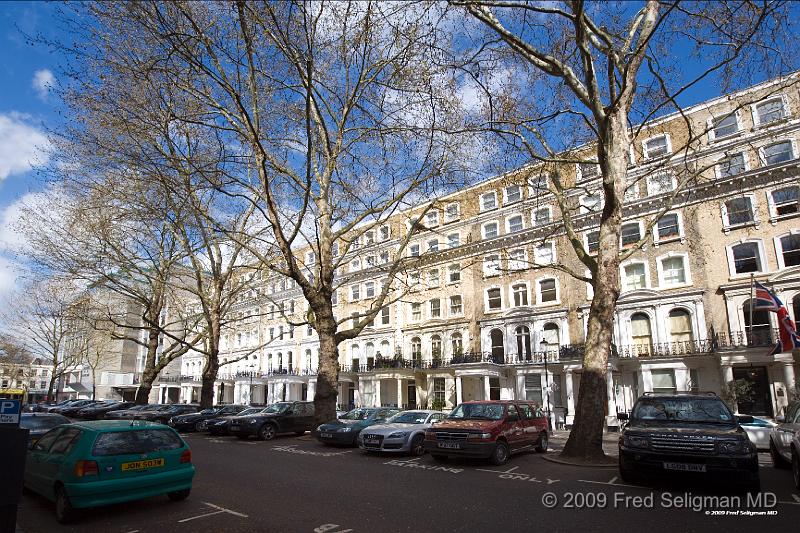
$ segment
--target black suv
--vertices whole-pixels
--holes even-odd
[[[301,435],[308,431],[313,430],[315,412],[313,402],[281,402],[273,404],[256,414],[231,418],[228,429],[229,433],[241,439],[245,439],[251,435],[255,435],[261,440],[270,440],[280,433],[288,433],[292,432]]]
[[[621,412],[617,417],[627,423],[619,439],[619,463],[620,477],[626,481],[633,481],[643,473],[679,473],[709,479],[719,479],[745,485],[746,490],[757,491],[760,487],[758,460],[756,445],[752,444],[728,407],[719,397],[712,393],[704,394],[646,394],[637,400],[630,415]]]

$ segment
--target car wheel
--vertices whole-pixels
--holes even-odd
[[[259,430],[258,434],[258,438],[265,441],[274,439],[276,435],[276,429],[274,425],[269,423],[265,423]]]
[[[423,456],[426,452],[424,444],[425,435],[420,433],[412,438],[409,449],[410,453],[415,456]]]
[[[194,426],[195,431],[200,432],[204,431],[205,429],[205,421],[198,421]]]
[[[494,465],[498,466],[503,465],[508,461],[509,457],[509,449],[507,443],[500,441],[502,442],[498,442],[490,458],[490,462]]]
[[[62,524],[68,523],[74,520],[76,514],[69,500],[69,498],[63,485],[56,488],[56,499],[55,512],[57,521]]]
[[[448,460],[448,456],[439,454],[431,454],[432,458],[436,461],[441,462],[445,462]]]
[[[792,469],[794,484],[797,489],[800,489],[800,457],[796,451],[792,455]]]
[[[174,502],[182,501],[188,498],[192,489],[185,489],[183,490],[175,491],[167,493],[169,499]]]
[[[549,440],[547,432],[543,431],[540,435],[535,448],[536,452],[542,453],[546,453],[548,449]]]
[[[786,469],[790,466],[785,459],[781,456],[776,447],[773,441],[770,438],[770,454],[772,462],[774,468],[781,469]]]

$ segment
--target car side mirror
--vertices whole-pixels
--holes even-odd
[[[621,413],[617,413],[617,419],[620,421],[628,421],[629,419],[629,414],[627,413],[623,413],[619,412]]]
[[[776,422],[779,423],[784,423],[785,421],[785,416],[783,415],[778,415],[775,419]]]

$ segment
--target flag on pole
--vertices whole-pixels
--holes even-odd
[[[800,349],[800,338],[795,328],[795,326],[781,300],[771,291],[760,283],[755,282],[755,304],[752,309],[760,310],[764,310],[776,313],[778,322],[779,338],[777,344],[770,354],[773,355],[793,350],[794,349]]]

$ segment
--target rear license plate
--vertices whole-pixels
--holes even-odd
[[[122,463],[121,468],[123,472],[129,471],[151,469],[149,468],[164,467],[165,461],[162,457],[157,459],[144,460]]]
[[[437,448],[454,449],[458,449],[462,448],[460,443],[452,442],[441,442],[437,443]]]
[[[706,472],[706,464],[681,463],[665,462],[663,465],[664,469],[669,470],[681,471],[692,472]]]
[[[329,433],[320,433],[320,437],[323,438],[333,438],[333,434]]]
[[[378,445],[380,444],[380,440],[378,439],[364,439],[364,443],[368,445]]]

